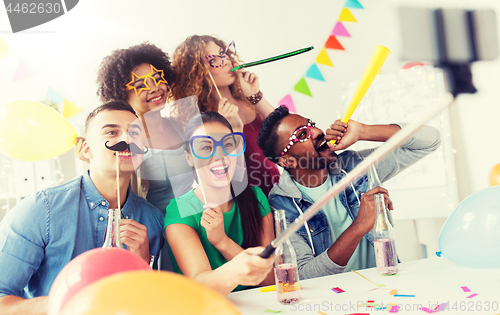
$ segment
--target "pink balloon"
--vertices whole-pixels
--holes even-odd
[[[96,248],[81,254],[69,262],[61,271],[57,276],[49,292],[48,311],[48,315],[58,315],[66,303],[77,293],[83,288],[92,283],[98,280],[117,273],[135,270],[151,270],[149,265],[140,257],[124,249],[112,248]]]

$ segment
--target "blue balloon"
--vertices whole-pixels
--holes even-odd
[[[452,214],[447,219],[441,231],[439,238],[439,246],[442,253],[446,258],[458,264],[470,267],[487,268],[496,268],[500,267],[500,186],[494,186],[482,190],[469,196],[459,204]]]

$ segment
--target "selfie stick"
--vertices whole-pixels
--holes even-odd
[[[266,248],[259,256],[263,258],[267,258],[271,256],[276,248],[292,235],[321,209],[329,200],[338,195],[352,182],[364,174],[369,167],[384,157],[404,141],[420,127],[426,122],[434,116],[441,110],[453,103],[454,99],[451,94],[445,94],[437,100],[437,106],[432,106],[421,116],[414,122],[407,125],[398,132],[366,158],[344,177],[339,181],[322,197],[316,202],[306,211],[298,216],[287,229],[274,240]]]

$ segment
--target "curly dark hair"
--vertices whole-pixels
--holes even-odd
[[[273,162],[277,163],[280,156],[278,151],[276,147],[279,141],[279,137],[277,133],[277,130],[283,118],[290,114],[287,106],[281,105],[268,115],[266,119],[263,122],[260,128],[259,133],[257,140],[257,144],[261,149],[266,157]]]
[[[103,102],[107,102],[111,100],[120,100],[127,101],[127,96],[126,85],[131,79],[131,73],[134,68],[141,64],[145,63],[152,64],[156,69],[164,71],[164,77],[169,84],[173,83],[175,79],[175,73],[171,65],[169,55],[156,46],[145,41],[144,43],[130,47],[126,49],[118,49],[113,51],[112,54],[104,58],[99,67],[97,81],[98,87],[97,94]]]

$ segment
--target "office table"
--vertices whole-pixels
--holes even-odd
[[[301,289],[302,300],[297,305],[283,305],[278,302],[276,291],[266,292],[261,292],[259,288],[232,293],[228,295],[229,300],[235,305],[242,314],[272,314],[271,311],[282,311],[278,314],[388,314],[391,309],[391,314],[397,310],[397,314],[428,314],[420,308],[434,310],[440,305],[446,308],[436,314],[500,314],[500,269],[482,269],[465,267],[454,263],[443,257],[433,257],[399,264],[399,272],[397,276],[380,277],[375,268],[357,271],[362,275],[382,287],[376,290],[374,285],[352,272],[309,279],[301,281]],[[393,296],[390,293],[394,288],[399,295],[415,295],[415,297]],[[334,286],[343,289],[343,293],[337,293],[331,290]],[[463,285],[467,287],[471,292],[464,292]]]

